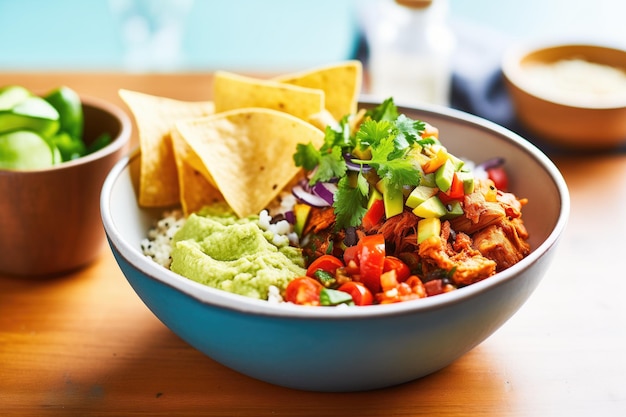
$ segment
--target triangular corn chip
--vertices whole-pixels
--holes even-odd
[[[306,121],[312,115],[321,112],[325,107],[325,99],[323,90],[302,87],[270,80],[265,80],[248,77],[223,71],[219,71],[215,73],[213,88],[213,96],[216,113],[237,109],[255,107],[272,109],[288,113]]]
[[[172,205],[179,203],[180,195],[177,168],[172,147],[170,132],[176,121],[189,118],[196,118],[214,113],[214,105],[211,101],[199,102],[186,102],[122,89],[118,93],[130,109],[134,116],[138,131],[141,155],[139,191],[139,204],[148,207],[156,207]]]
[[[200,119],[179,121],[176,125],[176,129],[202,161],[226,201],[236,214],[241,217],[257,214],[273,200],[301,169],[294,165],[293,157],[297,144],[312,142],[314,146],[319,147],[323,141],[324,133],[309,123],[286,113],[270,109],[258,108],[248,108],[219,113]]]
[[[287,74],[274,78],[275,81],[299,86],[303,87],[323,90],[325,94],[325,109],[338,121],[343,117],[349,114],[353,114],[357,111],[358,99],[361,92],[362,78],[362,64],[357,59],[336,64],[321,67],[297,73]]]
[[[223,197],[217,188],[210,174],[202,161],[180,134],[177,129],[173,129],[171,133],[172,141],[176,163],[178,170],[178,175],[180,191],[180,199],[181,207],[185,216],[197,211],[205,206],[224,201]]]

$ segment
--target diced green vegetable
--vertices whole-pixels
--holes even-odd
[[[386,180],[380,180],[378,184],[382,192],[385,210],[385,215],[387,219],[402,213],[404,209],[404,196],[401,188],[394,187],[389,184]]]
[[[311,206],[307,204],[295,204],[293,209],[294,213],[295,220],[294,227],[294,231],[300,238],[302,235],[302,233],[307,222],[311,210]]]
[[[439,189],[435,188],[421,185],[414,188],[408,196],[405,204],[409,207],[414,209],[415,208],[431,197],[437,194],[438,190]]]
[[[420,217],[425,218],[439,218],[445,215],[447,211],[445,207],[439,198],[436,195],[431,197],[416,207],[413,211],[414,214]]]
[[[453,201],[446,205],[445,206],[446,210],[446,214],[440,218],[443,220],[451,219],[460,216],[464,214],[463,207],[462,209],[462,204],[458,201]]]
[[[429,238],[433,236],[439,236],[441,232],[441,222],[439,218],[434,218],[419,219],[417,228],[418,234],[417,240],[418,244]]]
[[[334,276],[330,273],[321,269],[317,269],[313,274],[314,276],[325,288],[329,288],[333,286],[336,282],[336,280]]]
[[[429,187],[435,187],[437,186],[435,180],[435,173],[433,172],[434,173],[425,174],[421,177],[419,185],[421,185]]]
[[[447,159],[444,164],[439,167],[435,173],[435,181],[437,185],[440,190],[446,192],[450,187],[452,183],[455,171],[455,167],[453,162],[449,159]]]
[[[351,295],[346,292],[342,291],[335,290],[327,288],[323,288],[320,293],[320,304],[323,306],[334,306],[342,304],[355,305]]]
[[[474,173],[461,171],[462,172],[457,172],[457,177],[461,180],[463,184],[464,194],[470,194],[474,192],[474,178],[473,174]]]

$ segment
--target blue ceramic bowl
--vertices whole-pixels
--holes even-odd
[[[451,110],[427,108],[416,109],[403,107],[401,112],[438,126],[443,143],[456,155],[480,161],[498,156],[506,158],[511,188],[518,196],[528,198],[530,202],[524,209],[524,219],[531,236],[532,253],[518,264],[486,280],[452,292],[424,299],[396,304],[349,308],[313,308],[254,300],[207,287],[182,277],[158,265],[141,253],[140,243],[163,210],[139,208],[136,196],[136,175],[139,159],[138,152],[118,163],[105,181],[101,196],[102,219],[113,253],[128,281],[143,301],[162,322],[189,344],[225,366],[256,379],[291,388],[319,391],[360,391],[391,386],[419,378],[444,368],[490,336],[520,308],[535,289],[547,269],[569,214],[569,194],[563,178],[551,161],[533,145],[507,130],[478,118]]]

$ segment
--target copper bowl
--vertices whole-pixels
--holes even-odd
[[[112,142],[98,151],[78,159],[60,164],[50,168],[27,171],[0,170],[0,261],[0,273],[22,276],[40,276],[58,274],[82,267],[90,263],[100,254],[106,242],[99,209],[99,195],[106,176],[115,163],[123,156],[131,135],[131,120],[123,111],[110,103],[92,98],[81,97],[84,115],[84,140],[89,143],[105,132],[111,135]]]

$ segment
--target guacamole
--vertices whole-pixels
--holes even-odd
[[[282,292],[293,278],[305,275],[304,262],[299,249],[286,245],[279,247],[271,243],[273,236],[259,227],[257,216],[240,219],[233,215],[222,213],[204,212],[191,214],[173,237],[170,269],[175,272],[190,279],[215,288],[258,299],[267,299],[270,286],[275,286]]]

